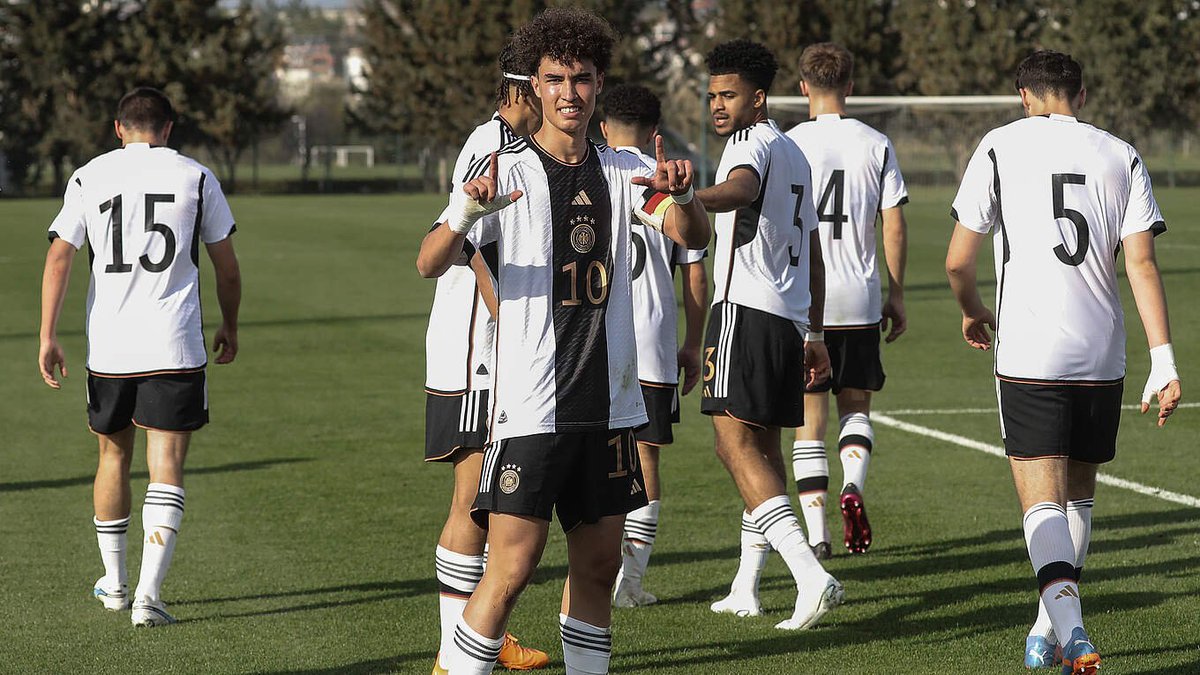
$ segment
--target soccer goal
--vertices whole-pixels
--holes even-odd
[[[940,185],[956,184],[978,142],[988,130],[1023,116],[1019,95],[995,96],[852,96],[847,99],[847,113],[888,135],[894,145],[906,182],[911,184]],[[784,131],[808,118],[808,98],[798,96],[771,96],[769,100],[771,115]]]

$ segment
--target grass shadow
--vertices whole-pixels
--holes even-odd
[[[259,470],[284,465],[313,461],[313,458],[299,457],[239,462],[185,469],[185,474],[189,476]],[[0,492],[17,492],[42,489],[53,489],[91,485],[95,478],[94,474],[68,478],[0,483]],[[149,479],[148,471],[131,472],[131,478]]]

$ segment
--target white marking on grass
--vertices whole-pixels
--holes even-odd
[[[991,455],[1003,458],[1005,453],[1002,447],[974,440],[966,437],[903,421],[882,413],[871,413],[871,419],[879,424],[975,450]],[[1132,491],[1137,493],[1194,508],[1200,508],[1200,498],[1174,492],[1111,476],[1107,474],[1099,473],[1096,478],[1099,483]]]
[[[944,415],[967,414],[994,414],[998,412],[997,408],[950,408],[928,409],[899,409],[880,411],[879,414],[890,415]],[[1178,404],[1177,408],[1193,408],[1200,407],[1200,402],[1187,402]],[[1128,404],[1121,407],[1125,410],[1140,410],[1140,404]]]

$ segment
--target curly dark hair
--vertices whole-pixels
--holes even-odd
[[[607,21],[590,11],[575,8],[555,7],[543,11],[519,29],[514,38],[518,50],[528,55],[535,70],[543,58],[549,58],[560,63],[569,64],[591,60],[599,73],[605,72],[610,64],[616,34]]]
[[[717,45],[709,52],[706,59],[710,75],[738,74],[765,92],[769,92],[779,66],[774,54],[764,45],[745,39],[737,39]]]
[[[661,101],[650,89],[640,85],[620,84],[609,90],[604,100],[603,107],[605,118],[641,128],[648,129],[658,125],[661,119]]]
[[[499,67],[501,72],[496,92],[496,107],[500,107],[510,104],[510,87],[515,87],[519,96],[528,99],[534,96],[531,83],[527,80],[518,80],[507,78],[505,74],[528,76],[532,75],[536,65],[530,63],[530,59],[519,50],[514,42],[510,41],[502,50],[498,58]]]
[[[1025,58],[1018,66],[1016,77],[1016,86],[1018,90],[1024,88],[1039,98],[1043,99],[1050,95],[1065,99],[1071,99],[1078,95],[1082,87],[1083,67],[1068,54],[1050,50],[1039,50]]]

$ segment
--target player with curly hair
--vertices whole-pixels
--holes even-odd
[[[586,135],[616,38],[606,21],[584,10],[553,8],[537,16],[513,37],[518,49],[537,60],[531,88],[542,103],[542,127],[528,139],[517,139],[490,157],[487,171],[454,193],[440,223],[423,241],[416,265],[425,277],[441,276],[461,254],[466,242],[482,252],[499,297],[489,442],[472,516],[488,526],[489,563],[458,624],[448,664],[455,675],[490,673],[502,644],[508,616],[538,565],[555,512],[566,535],[569,563],[559,621],[567,673],[607,673],[611,650],[610,592],[619,567],[625,514],[648,504],[632,430],[648,421],[638,378],[633,326],[631,220],[636,209],[657,217],[666,235],[686,248],[705,248],[711,234],[705,210],[693,196],[691,163],[667,160],[658,138],[656,164],[649,166],[636,154],[593,144]]]

